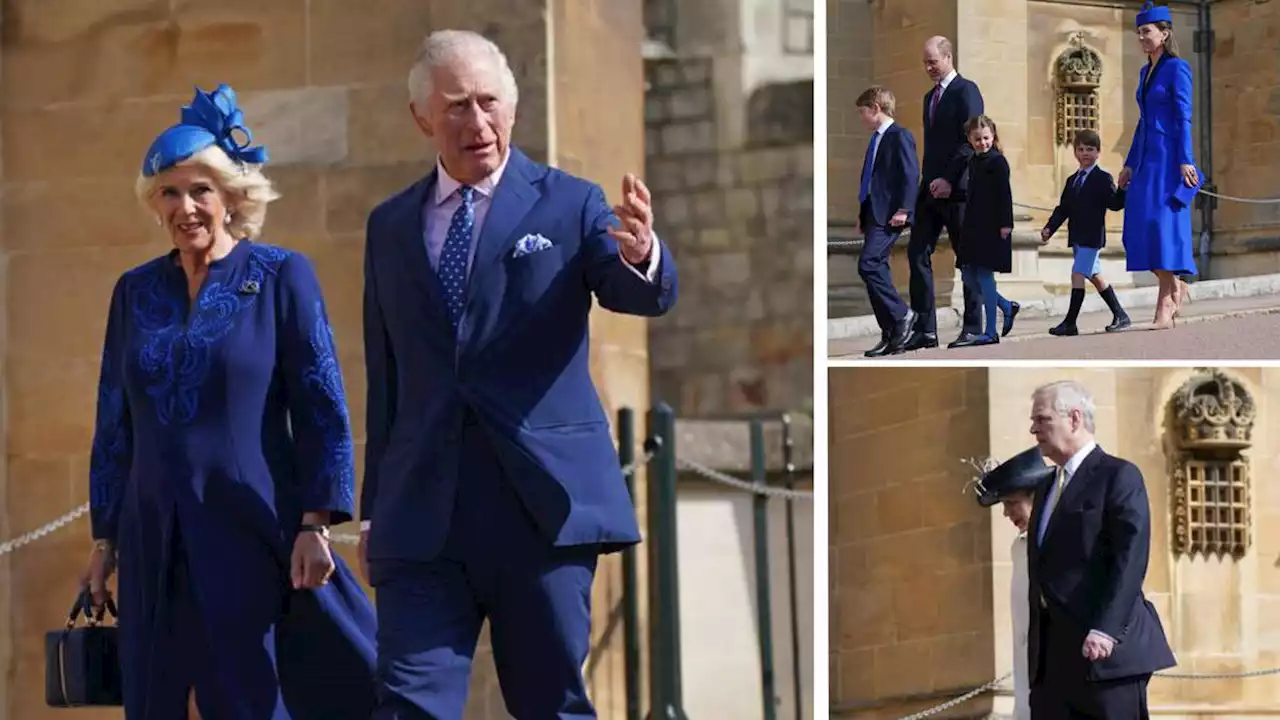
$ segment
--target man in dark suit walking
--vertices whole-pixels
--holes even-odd
[[[923,98],[924,149],[922,179],[915,210],[915,218],[908,245],[911,305],[917,316],[915,327],[905,346],[907,350],[938,347],[932,259],[941,231],[945,227],[953,248],[960,244],[967,179],[964,172],[972,152],[963,128],[969,119],[984,113],[984,102],[978,86],[955,71],[952,45],[946,37],[936,36],[927,41],[924,50],[924,67],[935,86]],[[981,335],[982,308],[970,290],[965,287],[963,329],[956,342]],[[1015,303],[1009,316],[1015,315],[1018,307]]]
[[[1143,478],[1136,465],[1101,451],[1094,438],[1094,403],[1087,389],[1075,381],[1061,381],[1038,388],[1033,395],[1031,430],[1042,453],[1057,466],[1056,479],[1036,492],[1030,525],[1028,602],[1031,608],[1028,654],[1032,717],[1036,720],[1131,720],[1148,718],[1147,685],[1152,673],[1177,664],[1155,609],[1142,593],[1150,547],[1150,509]]]
[[[875,86],[863,91],[856,103],[860,119],[872,133],[864,159],[859,192],[859,223],[865,239],[859,259],[859,273],[867,287],[871,304],[882,334],[880,343],[865,353],[868,358],[903,353],[916,315],[902,300],[893,284],[889,266],[889,256],[902,231],[911,223],[919,174],[915,141],[910,131],[894,122],[896,98],[887,88]]]

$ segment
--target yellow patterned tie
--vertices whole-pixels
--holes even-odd
[[[1062,466],[1058,467],[1055,483],[1055,491],[1046,510],[1046,519],[1051,517],[1061,497],[1066,479],[1065,469]]]

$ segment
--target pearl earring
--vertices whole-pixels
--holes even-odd
[[[155,221],[157,226],[161,226],[163,225],[163,221],[161,217],[157,215],[155,218]]]
[[[224,224],[229,225],[231,224],[233,216],[231,212],[227,212],[224,218]]]

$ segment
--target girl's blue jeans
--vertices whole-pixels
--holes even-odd
[[[985,320],[985,335],[994,338],[998,338],[1000,334],[997,324],[997,308],[1007,316],[1012,310],[1011,303],[998,293],[994,272],[990,269],[967,266],[961,269],[962,282],[971,292],[980,297],[984,308]]]

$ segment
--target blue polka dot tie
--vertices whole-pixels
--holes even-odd
[[[467,272],[467,263],[475,220],[474,187],[463,185],[457,191],[463,201],[452,217],[440,258],[437,272],[448,308],[450,319],[455,330],[459,324],[464,306]]]

